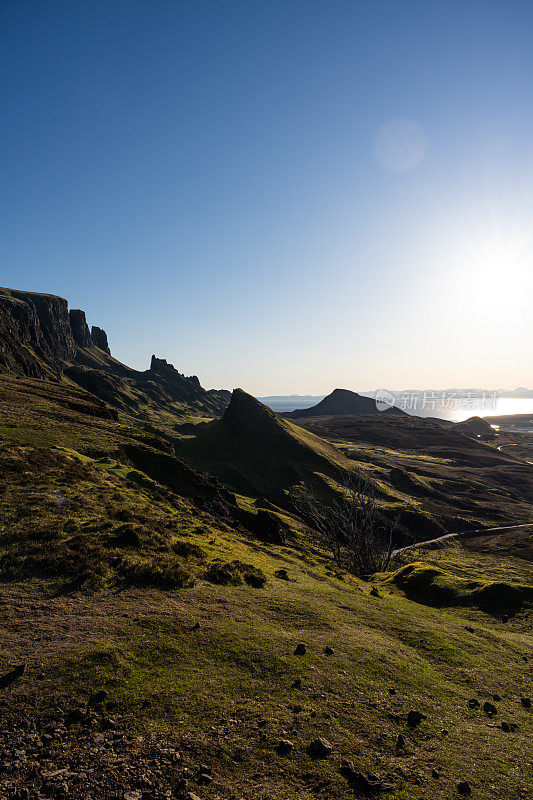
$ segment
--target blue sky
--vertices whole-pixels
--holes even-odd
[[[153,352],[209,387],[242,387],[256,394],[325,393],[334,388],[481,386],[508,388],[532,383],[531,310],[533,259],[533,5],[529,2],[457,1],[232,0],[0,2],[0,53],[2,185],[0,215],[0,285],[62,295],[108,332],[113,354],[130,365],[145,369]]]

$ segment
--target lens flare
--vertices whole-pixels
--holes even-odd
[[[384,124],[377,132],[374,139],[374,154],[378,163],[386,170],[399,173],[410,171],[420,164],[427,154],[427,140],[423,129],[417,124],[410,120],[399,120],[391,120]]]

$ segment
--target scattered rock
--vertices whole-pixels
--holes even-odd
[[[292,752],[294,745],[290,740],[286,739],[281,739],[278,743],[276,750],[279,755],[283,756],[287,756]]]
[[[466,796],[471,794],[471,788],[468,782],[467,781],[463,781],[457,784],[457,791],[462,795]]]
[[[414,728],[419,725],[421,721],[425,720],[427,717],[422,713],[418,711],[414,710],[410,710],[407,717],[407,722],[409,726]]]
[[[376,597],[380,597],[380,595],[378,590],[376,587],[372,587],[371,592],[370,590],[370,595]]]
[[[481,707],[479,701],[475,698],[471,698],[473,699],[469,699],[467,704],[469,708],[473,709]]]
[[[465,630],[468,632],[473,633],[475,632],[475,629],[470,626],[465,626]]]
[[[531,699],[528,697],[525,697],[521,698],[521,703],[524,708],[528,710],[531,709],[531,704],[532,706]]]
[[[108,692],[102,690],[90,695],[88,702],[88,707],[91,708],[104,702],[108,697]]]
[[[301,688],[302,682],[303,681],[299,678],[298,678],[293,682],[292,687],[293,688],[297,689]]]
[[[305,655],[307,651],[306,645],[302,643],[299,643],[296,647],[295,652],[294,650],[294,655]]]
[[[492,698],[494,702],[498,702],[501,701],[501,697],[497,694],[493,694]]]
[[[511,728],[509,724],[507,722],[503,721],[502,721],[501,725],[501,729],[505,732],[510,732]]]
[[[85,712],[81,709],[78,708],[71,711],[67,714],[65,718],[65,722],[67,726],[74,724],[83,720],[85,716]]]
[[[484,703],[483,708],[484,713],[488,716],[491,717],[497,714],[497,708],[491,703],[487,701],[487,702]]]
[[[397,738],[396,745],[396,749],[401,749],[405,747],[406,745],[406,741],[403,735],[399,733]]]
[[[279,569],[274,572],[275,577],[282,580],[289,581],[289,576],[287,570],[282,568],[283,569]]]
[[[377,776],[370,773],[365,774],[356,770],[353,762],[343,759],[339,771],[347,781],[356,793],[367,794],[391,790],[395,787],[391,784],[385,783]]]
[[[396,693],[396,689],[391,687],[389,690],[388,689],[390,695],[395,695]]]
[[[316,759],[320,759],[325,758],[329,756],[333,750],[332,746],[326,739],[322,737],[318,737],[309,744],[307,752],[312,758]]]
[[[25,672],[26,664],[22,663],[23,664],[18,665],[11,670],[0,678],[0,689],[6,688],[16,680],[22,676]]]
[[[324,649],[324,653],[327,655],[333,655],[334,651],[333,647],[327,646]]]
[[[440,777],[440,773],[437,769],[433,768],[431,773],[433,778],[435,779],[439,779]]]

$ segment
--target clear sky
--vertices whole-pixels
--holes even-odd
[[[510,387],[533,384],[533,3],[529,0],[142,0],[0,0],[1,159],[0,286],[60,294],[108,332],[113,354],[133,367],[146,368],[153,352],[187,374],[197,373],[205,387],[241,387],[255,394],[325,393],[338,386],[354,389],[461,386]]]

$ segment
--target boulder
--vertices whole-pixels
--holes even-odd
[[[332,745],[326,739],[322,737],[318,737],[309,744],[307,753],[314,759],[321,759],[325,758],[329,756],[333,750]]]
[[[410,710],[408,714],[407,721],[408,725],[413,728],[419,725],[421,721],[427,718],[424,714],[416,710]]]
[[[278,743],[276,750],[279,755],[285,756],[289,755],[292,751],[294,745],[290,740],[286,739],[281,739]]]

